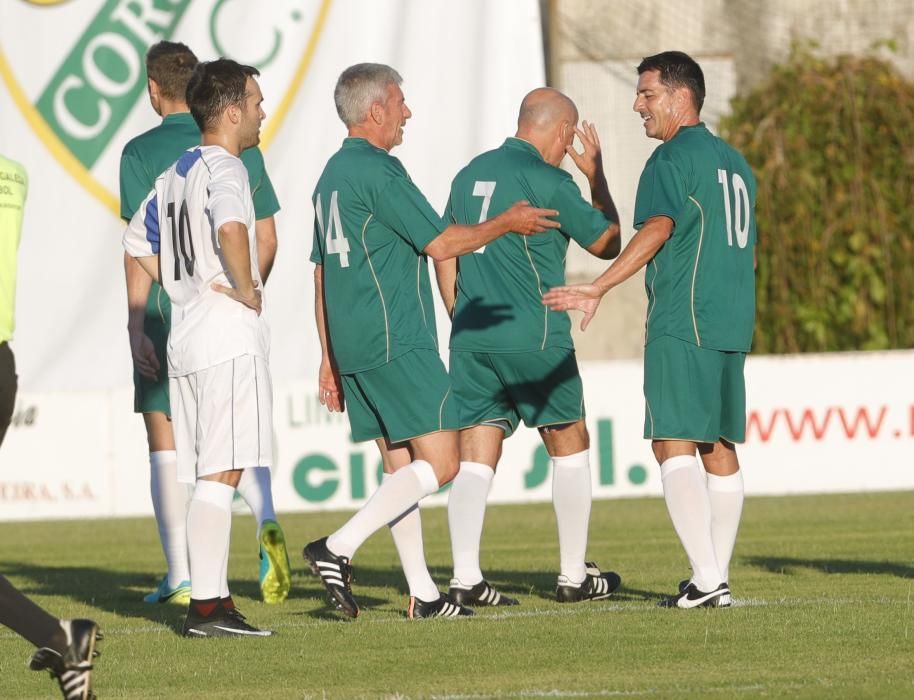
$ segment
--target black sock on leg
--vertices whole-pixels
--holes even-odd
[[[5,577],[0,576],[0,623],[8,627],[37,647],[48,647],[63,653],[66,646],[66,637],[59,620],[48,613],[15,588]]]

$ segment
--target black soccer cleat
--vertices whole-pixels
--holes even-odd
[[[407,617],[411,619],[444,617],[449,618],[465,616],[473,616],[474,612],[468,608],[449,599],[449,597],[442,594],[436,601],[428,602],[423,601],[413,596],[410,599],[409,606],[407,610]]]
[[[732,603],[732,592],[728,592],[728,593],[720,597],[716,607],[731,607]],[[679,581],[678,588],[678,592],[682,593],[691,582],[690,578]],[[728,588],[729,588],[729,584],[725,582]]]
[[[56,679],[65,700],[90,700],[96,697],[92,689],[93,659],[100,655],[95,646],[103,637],[96,623],[89,619],[61,620],[60,624],[66,634],[67,648],[63,654],[47,647],[38,648],[29,661],[29,669],[36,671],[47,670]]]
[[[502,595],[491,586],[487,581],[483,580],[473,586],[462,584],[458,578],[451,578],[448,596],[453,602],[463,606],[513,606],[519,604],[519,600]]]
[[[592,562],[585,562],[586,572],[585,580],[581,583],[573,583],[563,575],[559,576],[556,591],[557,600],[561,603],[566,603],[605,599],[614,593],[621,586],[621,577],[615,572],[601,572],[598,566]]]
[[[183,628],[183,635],[187,637],[199,638],[206,637],[268,637],[273,635],[272,631],[259,629],[249,624],[241,613],[235,609],[226,610],[220,607],[215,613],[209,616],[203,616],[194,613],[192,607],[188,612]]]
[[[724,582],[712,591],[706,592],[699,590],[693,582],[689,581],[677,594],[663,599],[658,603],[658,607],[688,609],[702,607],[731,607],[731,596],[728,584]]]
[[[303,556],[310,566],[313,573],[319,576],[329,595],[331,603],[349,617],[356,618],[359,614],[359,607],[351,593],[352,569],[349,558],[335,555],[327,547],[327,538],[325,537],[308,544],[303,551]]]

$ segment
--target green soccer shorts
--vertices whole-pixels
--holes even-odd
[[[393,444],[431,433],[458,429],[458,414],[447,371],[437,352],[430,349],[414,349],[378,367],[358,373],[341,375],[344,397],[354,443],[385,437]]]
[[[147,301],[144,322],[144,333],[151,339],[160,367],[156,381],[141,376],[138,372],[134,371],[134,386],[135,390],[134,413],[143,413],[161,412],[171,417],[167,355],[167,343],[170,326],[171,306],[169,297],[159,284],[153,283]]]
[[[450,354],[450,371],[452,387],[457,401],[461,429],[496,421],[504,421],[510,429],[505,429],[505,437],[509,437],[522,419],[526,426],[536,428],[577,422],[585,417],[582,383],[574,350],[565,348],[548,348],[540,351],[513,353],[489,353],[452,350]]]
[[[644,365],[644,391],[646,403],[644,437],[653,440],[682,440],[700,443],[713,443],[722,439],[734,443],[745,442],[746,410],[744,367],[746,354],[742,352],[726,352],[703,348],[671,336],[662,336],[650,342],[645,348]]]

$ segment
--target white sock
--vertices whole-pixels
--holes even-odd
[[[729,581],[729,566],[739,526],[744,497],[744,489],[742,472],[738,471],[732,475],[722,476],[707,473],[707,486],[711,515],[711,532],[715,553],[721,576],[724,581]]]
[[[592,484],[588,450],[571,455],[552,458],[553,478],[553,503],[557,522],[560,556],[560,573],[576,584],[583,582],[586,577],[585,559],[592,498]]]
[[[150,491],[161,544],[167,565],[167,579],[169,587],[174,588],[190,578],[187,545],[187,530],[186,523],[191,491],[188,485],[177,481],[177,458],[175,450],[150,452]]]
[[[425,602],[431,602],[437,600],[440,594],[428,570],[424,552],[421,517],[418,505],[414,506],[389,523],[390,530],[411,595]],[[392,475],[384,473],[382,483],[388,480]]]
[[[250,508],[257,524],[257,531],[259,535],[263,522],[267,520],[277,520],[273,502],[271,482],[271,472],[269,467],[244,468],[237,489],[238,493]]]
[[[481,463],[462,461],[457,475],[452,483],[448,499],[448,520],[454,566],[454,577],[463,584],[471,586],[484,580],[480,565],[480,544],[484,521],[487,499],[495,473],[492,467]]]
[[[408,465],[399,469],[388,479],[383,481],[377,490],[358,512],[338,530],[328,537],[327,546],[335,555],[351,558],[359,547],[371,534],[398,517],[426,496],[436,492],[439,487],[437,477],[430,463],[422,460],[416,460]]]
[[[230,537],[231,519],[231,508],[235,488],[215,481],[199,479],[196,483],[194,494],[191,500],[187,521],[191,580],[191,595],[196,601],[222,597],[228,593],[223,588],[223,580],[226,569]]]
[[[718,567],[711,534],[711,520],[710,505],[704,472],[694,455],[682,455],[669,458],[660,465],[665,500],[671,520],[689,559],[692,570],[692,580],[701,591],[711,591],[717,588],[722,581]]]

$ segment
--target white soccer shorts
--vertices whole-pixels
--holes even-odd
[[[245,355],[189,375],[170,378],[169,385],[172,417],[178,463],[177,467],[178,481],[193,484],[197,478],[229,470],[272,465],[272,386],[268,363],[263,358]]]

